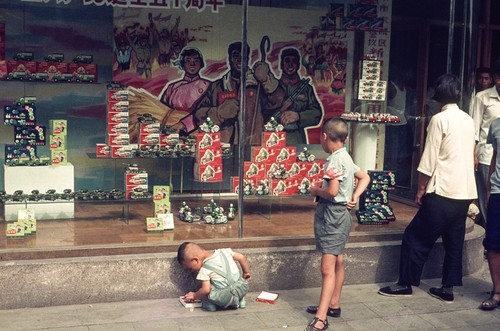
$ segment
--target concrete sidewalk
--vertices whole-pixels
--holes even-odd
[[[153,330],[227,331],[232,330],[278,330],[303,331],[311,316],[304,311],[307,305],[318,304],[320,288],[308,288],[295,290],[278,291],[280,296],[275,305],[256,302],[257,292],[249,293],[247,297],[247,308],[209,313],[198,308],[191,311],[182,307],[177,299],[169,299],[78,305],[8,310],[0,310],[0,330],[69,330],[73,331],[88,330],[118,331]],[[329,330],[439,330],[500,330],[500,308],[490,312],[481,311],[478,306],[487,296],[487,292],[492,289],[486,262],[483,268],[473,275],[464,278],[464,286],[455,288],[455,302],[445,303],[426,294],[429,287],[439,285],[440,279],[432,279],[423,281],[420,287],[414,289],[413,297],[399,298],[385,297],[377,294],[379,287],[385,284],[348,285],[344,287],[342,298],[342,318],[329,318],[330,326]]]

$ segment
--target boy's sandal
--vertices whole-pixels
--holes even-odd
[[[310,323],[307,326],[305,330],[306,331],[318,331],[327,330],[329,325],[327,319],[323,320],[317,317],[314,317]],[[315,326],[317,322],[321,322],[323,325],[322,329]]]
[[[480,308],[487,311],[496,309],[496,308],[500,307],[500,300],[497,300],[492,297],[496,294],[500,294],[500,292],[491,292],[491,297],[485,300],[481,303]]]

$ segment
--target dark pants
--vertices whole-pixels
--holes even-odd
[[[462,258],[465,233],[465,226],[468,208],[472,200],[458,200],[446,198],[435,194],[426,194],[423,199],[422,204],[417,213],[404,232],[401,249],[399,284],[419,286],[423,267],[435,242],[442,237],[445,254],[442,275],[442,286],[462,286]]]

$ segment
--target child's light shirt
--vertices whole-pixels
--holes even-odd
[[[336,179],[339,181],[339,192],[334,198],[328,199],[333,203],[346,205],[352,197],[354,189],[354,175],[361,169],[356,165],[355,165],[351,157],[344,146],[330,155],[326,160],[323,179],[324,179],[322,186],[324,188],[328,187],[329,180]]]
[[[238,266],[232,257],[233,256],[233,252],[231,248],[226,248],[222,249],[216,249],[212,255],[204,260],[203,264],[210,261],[210,264],[219,268],[225,271],[225,264],[222,258],[221,254],[225,254],[228,259],[231,273],[235,274],[240,272]],[[223,281],[226,279],[217,273],[202,266],[197,275],[196,279],[202,281],[207,281],[214,280]]]

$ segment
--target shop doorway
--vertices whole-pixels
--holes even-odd
[[[439,111],[439,107],[432,99],[433,91],[432,87],[437,77],[447,72],[448,60],[448,22],[431,22],[420,19],[415,20],[393,21],[391,35],[391,45],[387,94],[387,111],[400,116],[402,122],[398,125],[390,125],[386,127],[386,133],[384,157],[384,169],[395,171],[397,187],[391,196],[410,201],[414,200],[418,184],[418,176],[417,169],[425,141],[426,127],[431,117]],[[460,30],[455,28],[453,50],[451,57],[452,73],[460,73],[461,53]]]

